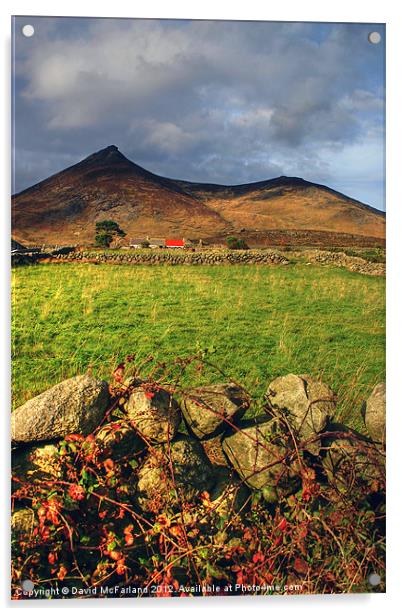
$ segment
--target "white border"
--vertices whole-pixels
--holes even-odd
[[[117,0],[106,4],[75,0],[53,2],[48,0],[5,1],[0,6],[1,16],[0,22],[3,59],[1,64],[3,92],[7,94],[0,97],[3,145],[0,151],[2,176],[3,197],[0,209],[1,224],[0,265],[2,286],[1,305],[3,350],[0,355],[2,380],[3,450],[1,469],[8,469],[8,432],[5,428],[8,416],[9,362],[9,277],[8,270],[9,248],[10,134],[10,15],[36,15],[223,19],[302,21],[366,22],[387,24],[387,233],[388,259],[387,292],[387,363],[388,452],[387,595],[374,595],[249,598],[144,600],[143,602],[120,600],[99,601],[95,600],[56,602],[9,602],[8,550],[3,548],[1,589],[2,603],[10,609],[25,610],[50,609],[107,609],[162,610],[168,613],[179,610],[227,609],[236,614],[248,608],[261,613],[276,609],[284,615],[305,610],[310,613],[352,613],[360,612],[377,614],[380,609],[391,609],[391,602],[398,606],[400,579],[401,537],[398,510],[400,459],[397,455],[402,428],[399,395],[402,367],[399,339],[401,333],[402,277],[400,272],[401,216],[402,205],[401,166],[402,137],[400,116],[402,107],[401,84],[402,33],[401,4],[394,0],[364,1],[339,0],[332,2],[313,0],[282,0],[276,4],[263,0],[251,0],[235,5],[233,0],[205,0],[201,3],[174,0],[139,2]],[[2,545],[8,546],[9,536],[7,510],[4,505],[8,498],[9,484],[7,473],[3,472],[4,497],[1,533]]]

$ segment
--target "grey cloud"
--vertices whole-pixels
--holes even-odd
[[[189,179],[227,183],[253,181],[283,174],[303,174],[307,179],[331,182],[331,163],[327,152],[346,149],[375,133],[383,115],[382,78],[380,61],[372,48],[368,49],[364,27],[357,25],[329,25],[234,22],[191,22],[136,20],[78,20],[61,23],[54,19],[47,21],[38,20],[37,31],[39,35],[28,52],[27,42],[17,39],[18,105],[16,140],[17,161],[16,183],[18,189],[63,166],[65,160],[85,155],[110,143],[116,143],[130,158],[158,173]],[[42,166],[30,163],[28,153],[36,149]],[[379,145],[383,137],[379,130],[377,137]]]

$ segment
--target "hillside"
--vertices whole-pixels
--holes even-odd
[[[270,180],[234,186],[196,183],[165,178],[151,173],[127,159],[115,146],[109,146],[72,166],[13,196],[12,201],[13,238],[23,243],[84,244],[93,241],[95,222],[108,218],[117,221],[130,237],[135,236],[205,238],[223,238],[230,234],[240,233],[255,243],[265,245],[264,234],[268,232],[320,232],[324,234],[352,234],[362,237],[383,239],[385,235],[385,214],[329,188],[297,178],[284,176]]]

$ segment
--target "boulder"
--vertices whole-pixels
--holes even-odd
[[[330,484],[343,494],[350,492],[356,495],[359,487],[365,487],[377,491],[379,487],[385,488],[385,456],[379,451],[375,445],[364,436],[342,424],[331,424],[327,430],[339,433],[334,436],[329,436],[324,439],[325,454],[322,458],[322,463]]]
[[[12,513],[11,520],[11,531],[17,535],[31,535],[35,525],[35,515],[33,510],[28,508],[23,508],[17,510]]]
[[[206,455],[212,464],[216,466],[229,466],[228,460],[223,451],[222,444],[222,436],[218,434],[218,436],[200,441]]]
[[[223,515],[228,516],[232,513],[238,513],[244,508],[250,495],[250,490],[239,477],[235,471],[224,466],[213,468],[215,483],[210,492],[210,500],[214,510]]]
[[[16,409],[12,414],[11,423],[12,440],[18,443],[24,443],[44,441],[60,438],[72,433],[87,435],[93,431],[104,417],[109,401],[108,383],[86,374],[67,379],[32,399]]]
[[[28,482],[34,479],[46,480],[51,478],[56,479],[62,477],[62,466],[57,445],[53,443],[49,443],[41,446],[22,446],[12,451],[11,462],[13,475],[19,479]]]
[[[156,453],[154,451],[145,461],[139,470],[138,474],[137,493],[137,503],[141,509],[147,512],[157,513],[162,511],[165,503],[166,510],[173,495],[169,493],[169,500],[167,497],[168,490],[173,493],[173,488],[171,487],[168,474],[164,467],[165,461],[161,452]]]
[[[138,503],[143,510],[156,512],[166,507],[175,507],[179,501],[178,497],[185,500],[192,500],[195,494],[205,491],[209,491],[214,482],[213,469],[199,442],[191,437],[182,435],[170,443],[154,448],[150,453],[139,470],[138,475]]]
[[[386,390],[385,383],[379,383],[374,388],[370,396],[364,404],[363,402],[362,412],[367,430],[373,441],[379,444],[383,447],[385,446],[386,420]]]
[[[135,431],[130,422],[120,420],[104,424],[96,434],[96,441],[112,453],[114,459],[118,459],[128,455],[135,455],[140,453],[144,450],[146,446],[144,442]]]
[[[307,375],[299,375],[290,374],[283,377],[276,378],[269,386],[266,394],[270,415],[286,418],[299,441],[313,440],[303,447],[312,454],[318,455],[321,445],[319,439],[314,438],[323,431],[327,423],[332,417],[336,408],[334,392],[325,384]]]
[[[243,390],[234,384],[220,384],[196,388],[188,391],[181,401],[181,407],[185,421],[189,429],[197,438],[202,439],[214,437],[225,430],[229,424],[224,420],[229,420],[231,423],[240,418],[241,416],[248,407],[248,402]]]
[[[143,387],[138,387],[133,390],[127,402],[125,407],[128,417],[140,435],[152,442],[161,443],[166,442],[173,439],[177,432],[180,424],[181,418],[180,409],[177,403],[170,393],[162,389],[154,391],[149,391]]]
[[[296,465],[291,460],[292,449],[285,436],[281,434],[277,419],[269,420],[263,417],[239,424],[238,429],[223,439],[222,444],[224,452],[235,469],[247,485],[254,489],[262,490],[264,498],[269,502],[273,502],[297,489],[300,483]]]

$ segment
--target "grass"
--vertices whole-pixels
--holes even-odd
[[[365,276],[339,269],[319,266],[291,265],[286,267],[242,266],[126,266],[79,264],[73,263],[17,267],[13,271],[13,406],[18,405],[59,381],[90,369],[97,375],[108,377],[113,369],[127,354],[136,353],[141,359],[150,354],[162,361],[194,353],[198,348],[215,347],[211,359],[231,377],[241,382],[256,395],[262,395],[270,381],[278,375],[289,373],[308,373],[324,379],[339,395],[338,418],[358,429],[362,429],[360,413],[361,402],[377,382],[384,379],[385,363],[385,282],[383,278]],[[222,379],[215,371],[206,369],[203,374],[188,373],[188,385]]]

